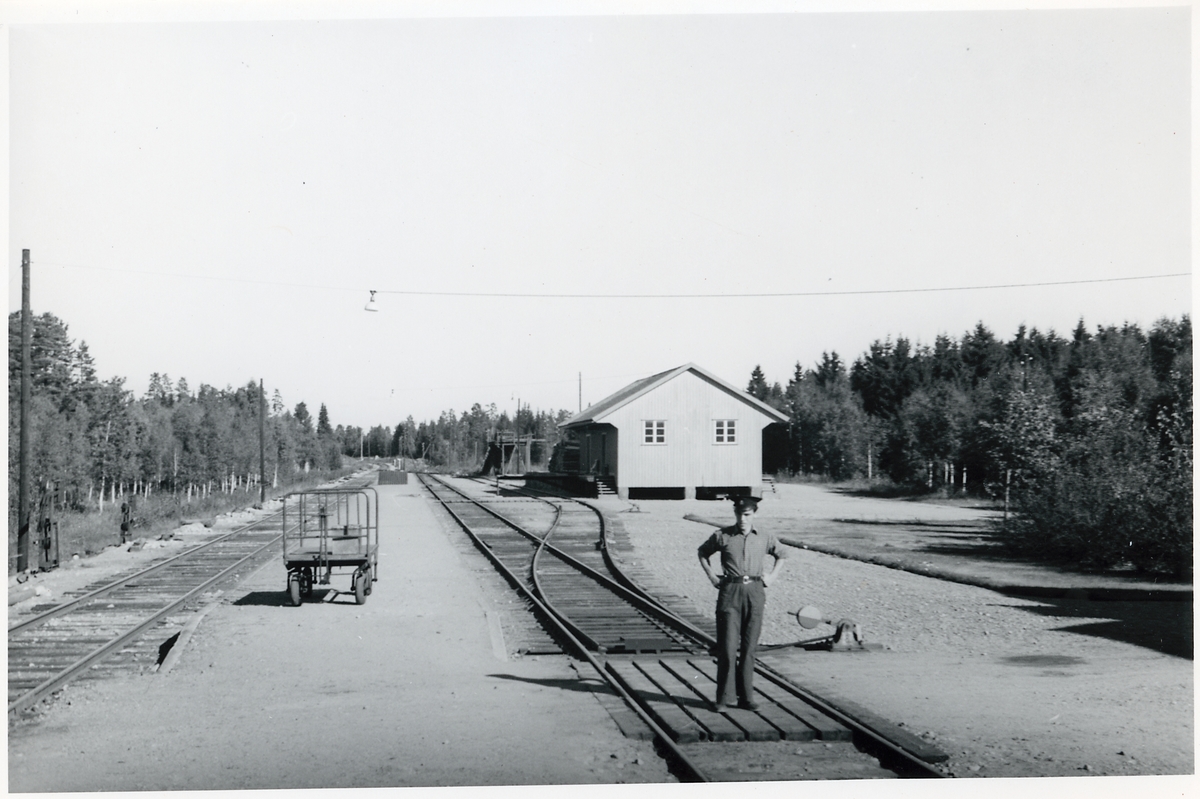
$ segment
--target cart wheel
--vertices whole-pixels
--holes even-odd
[[[364,592],[366,596],[370,596],[372,592],[372,588],[374,580],[374,574],[372,569],[368,569],[365,573],[364,578],[366,583]]]
[[[301,606],[301,588],[299,578],[293,573],[289,573],[288,580],[288,591],[291,602],[293,606]]]
[[[354,589],[356,604],[361,605],[365,603],[367,591],[366,587],[369,582],[369,574],[364,572],[357,572],[354,581]]]
[[[310,569],[302,569],[299,574],[299,591],[300,595],[306,598],[311,598],[313,591],[313,584],[312,573]]]

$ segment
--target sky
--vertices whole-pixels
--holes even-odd
[[[778,383],[832,351],[850,363],[878,339],[959,337],[980,322],[1006,340],[1022,325],[1068,336],[1077,324],[1151,324],[1191,312],[1191,10],[1189,6],[1047,9],[830,12],[820,5],[758,3],[749,14],[715,2],[600,6],[543,2],[523,7],[463,4],[7,4],[9,312],[20,308],[21,250],[32,251],[32,310],[56,314],[90,350],[102,378],[118,376],[140,397],[154,372],[222,388],[260,380],[288,404],[326,405],[332,423],[369,427],[489,406],[577,411],[641,377],[691,362],[743,387],[756,365]],[[363,310],[373,290],[379,311]]]

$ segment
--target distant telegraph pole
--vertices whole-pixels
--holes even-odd
[[[260,505],[265,505],[265,419],[266,411],[265,392],[263,380],[260,378],[259,428],[260,446]]]
[[[28,570],[30,545],[29,534],[29,409],[31,402],[31,349],[32,325],[30,303],[30,250],[22,249],[22,303],[21,326],[22,348],[19,449],[19,485],[17,555],[17,572],[24,572]]]

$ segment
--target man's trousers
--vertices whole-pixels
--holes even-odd
[[[761,630],[765,600],[765,588],[761,582],[755,581],[747,583],[727,583],[722,585],[719,591],[717,605],[717,704],[729,704],[735,694],[739,703],[753,701],[753,682],[756,649]]]

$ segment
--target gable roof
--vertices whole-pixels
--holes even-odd
[[[787,422],[789,417],[744,391],[739,390],[734,386],[693,363],[689,363],[679,367],[652,375],[632,383],[577,414],[558,426],[564,429],[583,426],[599,422],[618,409],[675,378],[680,375],[690,371],[702,379],[758,410],[776,422]]]

